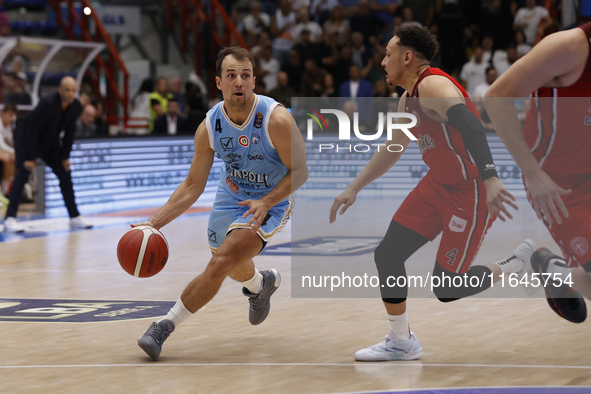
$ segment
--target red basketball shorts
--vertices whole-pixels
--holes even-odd
[[[486,205],[486,190],[483,183],[480,179],[469,180],[458,184],[444,185],[437,183],[429,172],[403,202],[394,216],[393,220],[433,241],[439,234],[443,232],[441,241],[436,258],[443,268],[449,271],[462,274],[468,271],[472,262],[475,258],[486,233],[492,224],[496,217],[489,212]]]

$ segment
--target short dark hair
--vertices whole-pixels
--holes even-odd
[[[491,66],[487,67],[485,71],[485,75],[487,75],[489,71],[494,70],[496,71],[496,68],[494,66]]]
[[[16,105],[13,103],[6,103],[4,106],[4,108],[2,110],[3,113],[10,111],[14,113],[18,114],[18,111]]]
[[[394,36],[398,36],[399,40],[398,45],[411,48],[417,54],[422,58],[431,62],[437,53],[438,47],[436,36],[430,32],[427,28],[412,24],[397,26],[394,31]]]
[[[176,97],[172,97],[168,99],[168,103],[174,102],[179,103],[179,101]]]
[[[253,56],[250,51],[240,47],[226,47],[219,52],[216,63],[216,76],[221,77],[222,70],[221,69],[223,60],[228,56],[232,55],[236,60],[240,61],[249,60],[252,65],[253,71],[252,69],[254,75],[255,62]]]

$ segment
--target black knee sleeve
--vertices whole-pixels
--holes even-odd
[[[400,287],[395,286],[397,277],[406,276],[406,272],[404,264],[406,260],[428,241],[428,239],[412,230],[409,229],[394,221],[392,221],[384,238],[375,251],[374,258],[380,280],[380,288],[382,300],[387,303],[397,304],[406,301],[408,290],[407,286]]]
[[[437,261],[433,273],[434,286],[433,291],[437,298],[442,302],[449,302],[477,294],[489,288],[491,284],[491,271],[488,267],[480,265],[471,267],[465,274],[461,274],[445,271]]]

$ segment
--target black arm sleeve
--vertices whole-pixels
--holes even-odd
[[[498,177],[489,147],[486,138],[485,131],[479,119],[471,112],[467,108],[465,104],[458,104],[451,107],[446,114],[446,123],[461,133],[465,145],[475,161],[479,171],[480,177],[484,180],[494,177]]]

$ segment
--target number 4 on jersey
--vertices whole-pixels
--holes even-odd
[[[220,119],[216,119],[215,130],[216,131],[220,133],[222,133],[222,129]]]

